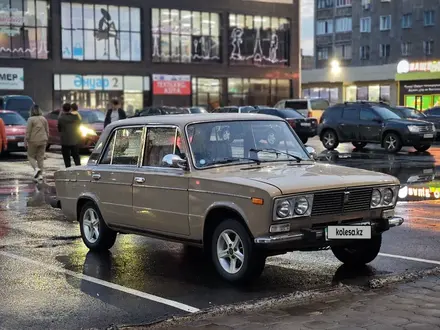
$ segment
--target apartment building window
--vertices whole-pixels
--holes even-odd
[[[405,42],[401,44],[401,53],[403,56],[407,56],[411,54],[412,43],[410,42]]]
[[[343,17],[341,18],[337,18],[336,21],[336,32],[348,32],[352,31],[352,18],[350,17]]]
[[[318,60],[327,60],[329,57],[329,48],[327,47],[320,47],[322,48],[318,48],[317,54],[318,56]]]
[[[370,9],[371,5],[371,0],[362,0],[362,3],[361,3],[364,10],[366,10]]]
[[[371,31],[371,18],[369,17],[363,17],[365,18],[361,18],[360,23],[360,32],[363,33],[370,33]]]
[[[424,41],[423,44],[424,54],[427,55],[432,55],[434,46],[434,41],[430,40],[431,41]]]
[[[352,4],[352,0],[336,0],[336,7],[342,7],[351,6]]]
[[[380,16],[380,29],[381,31],[390,30],[391,28],[391,15],[387,15],[385,16]]]
[[[335,49],[336,53],[336,57],[340,59],[351,59],[352,57],[352,46],[350,45],[340,45],[335,47],[337,48]]]
[[[435,14],[434,10],[429,10],[424,12],[424,26],[433,26],[435,23]]]
[[[331,20],[324,20],[322,21],[317,21],[317,30],[316,34],[319,35],[323,35],[333,33],[333,21]]]
[[[405,13],[402,17],[401,26],[403,29],[411,28],[412,26],[412,14],[410,13],[406,14]]]
[[[317,3],[318,9],[332,8],[334,4],[333,1],[334,0],[318,0]]]
[[[370,52],[370,47],[368,46],[361,46],[360,49],[360,59],[363,60],[369,60]]]
[[[380,44],[379,49],[379,54],[381,58],[386,58],[390,56],[390,44]]]

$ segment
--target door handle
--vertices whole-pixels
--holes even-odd
[[[145,182],[146,181],[144,177],[135,177],[134,179],[136,183],[141,184]]]
[[[98,180],[100,180],[101,176],[100,174],[94,173],[93,175],[92,173],[92,178],[97,181]]]

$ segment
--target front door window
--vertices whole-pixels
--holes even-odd
[[[162,167],[162,161],[163,157],[169,154],[175,154],[183,158],[184,157],[182,148],[181,139],[178,129],[173,127],[156,127],[152,128],[148,128],[147,135],[143,166],[158,167]]]

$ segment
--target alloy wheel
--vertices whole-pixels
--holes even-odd
[[[394,136],[391,135],[386,139],[385,143],[387,147],[388,150],[394,150],[397,146],[397,140]]]
[[[323,138],[324,139],[324,143],[326,147],[333,147],[335,143],[335,137],[332,132],[331,134],[330,132],[326,134],[325,134]]]
[[[89,207],[84,214],[82,223],[84,235],[88,242],[92,244],[96,243],[99,238],[100,232],[100,224],[99,217],[94,209],[90,208]]]
[[[223,268],[223,270],[229,274],[235,274],[239,272],[243,266],[245,257],[243,243],[239,235],[235,231],[228,229],[222,232],[219,236],[217,242],[217,257],[221,267]]]

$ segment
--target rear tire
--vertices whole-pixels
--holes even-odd
[[[352,144],[356,149],[360,149],[359,150],[364,148],[367,144],[368,143],[362,142],[352,142]]]
[[[415,149],[419,152],[424,152],[428,150],[431,146],[432,145],[417,145],[419,146],[414,146]]]
[[[383,145],[385,149],[388,153],[395,153],[399,152],[402,148],[402,143],[400,137],[395,133],[391,132],[386,134],[383,140]]]
[[[228,219],[218,224],[211,238],[211,254],[212,260],[217,271],[220,276],[227,281],[233,283],[243,283],[251,281],[260,276],[265,266],[266,256],[257,250],[252,240],[245,227],[238,221],[234,219]]]
[[[345,246],[335,246],[331,248],[333,253],[338,260],[345,264],[349,266],[357,267],[362,266],[371,262],[376,258],[380,251],[382,240],[382,235],[375,235],[377,236],[372,236],[372,238],[368,240],[360,240],[349,244]]]
[[[100,251],[98,252],[109,250],[114,244],[116,240],[117,233],[109,228],[104,221],[100,212],[95,203],[91,202],[87,202],[81,209],[80,218],[80,224],[81,236],[85,245],[92,251]]]
[[[328,150],[333,150],[337,148],[339,144],[339,141],[337,135],[335,131],[331,129],[327,129],[322,135],[321,140],[323,144],[324,147]]]

